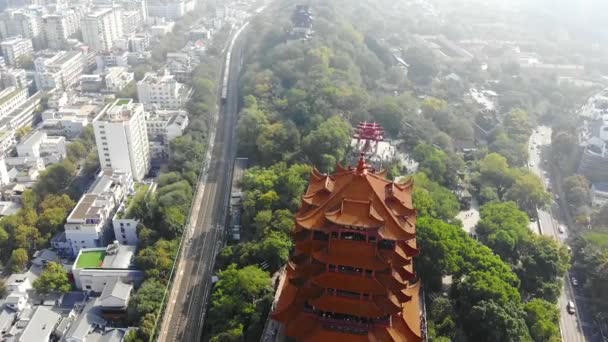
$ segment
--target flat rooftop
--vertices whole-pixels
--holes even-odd
[[[94,209],[93,206],[98,197],[98,194],[85,194],[78,203],[69,216],[70,219],[75,219],[82,220],[86,218],[90,214],[96,213],[95,211],[91,211],[91,209]]]
[[[61,65],[65,63],[75,57],[81,54],[81,52],[77,51],[66,51],[61,54],[57,56],[55,60],[53,60],[51,64],[57,65]]]
[[[106,250],[92,250],[88,251],[84,250],[76,261],[76,266],[79,268],[97,268],[102,267],[104,259],[106,255]]]

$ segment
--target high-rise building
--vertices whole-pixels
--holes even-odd
[[[79,11],[75,11],[71,9],[66,9],[51,15],[47,15],[42,18],[43,25],[46,43],[48,48],[58,50],[66,47],[67,39],[80,29],[80,23],[81,15]]]
[[[285,334],[298,340],[315,341],[423,341],[422,318],[419,289],[420,283],[413,269],[413,257],[419,253],[416,238],[416,211],[413,207],[411,194],[413,185],[411,181],[401,184],[387,180],[384,173],[374,171],[361,157],[356,168],[339,168],[335,174],[325,176],[314,169],[307,190],[302,199],[302,205],[295,218],[295,251],[288,262],[286,274],[277,305],[271,317],[283,323]]]
[[[110,168],[115,170],[130,171],[135,181],[141,181],[150,168],[150,159],[149,144],[147,134],[143,104],[136,103],[131,99],[118,99],[112,104],[107,106],[101,114],[99,119],[93,123],[100,164],[102,168]]]
[[[56,88],[65,90],[78,81],[80,76],[84,70],[84,57],[81,51],[60,51],[49,58],[39,57],[34,61],[35,69],[35,77],[36,85],[39,90],[50,90]]]
[[[31,60],[33,53],[33,48],[32,44],[31,39],[29,39],[18,37],[14,37],[3,40],[0,44],[0,47],[5,60],[8,64],[12,66],[16,66],[23,62],[23,59],[27,58]]]
[[[85,16],[81,20],[81,26],[83,41],[86,44],[92,49],[98,51],[110,51],[114,44],[114,41],[123,36],[122,9],[118,6],[113,6],[111,7],[101,8],[97,9]]]
[[[42,15],[44,11],[34,8],[21,8],[19,9],[9,9],[0,14],[0,36],[4,39],[6,39],[19,36],[24,38],[31,39],[34,49],[37,50],[44,47],[44,42],[42,30]]]

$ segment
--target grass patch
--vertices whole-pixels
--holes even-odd
[[[92,251],[81,253],[81,254],[77,261],[77,268],[96,268],[101,266],[104,259],[106,253],[104,249],[99,251]]]
[[[132,99],[119,99],[116,104],[117,105],[124,105],[128,104],[131,100]]]

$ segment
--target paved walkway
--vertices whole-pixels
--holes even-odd
[[[471,209],[464,211],[459,212],[455,217],[460,220],[463,224],[463,229],[468,233],[474,233],[476,226],[480,219],[479,209],[479,205],[476,199],[472,199],[471,205]]]

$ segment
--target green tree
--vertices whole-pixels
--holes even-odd
[[[80,141],[77,140],[67,145],[67,158],[71,160],[74,164],[78,162],[86,157],[88,153],[87,149],[84,144]]]
[[[337,162],[341,161],[344,157],[351,138],[351,126],[344,120],[337,116],[333,116],[320,124],[318,128],[312,131],[303,139],[302,144],[304,153],[311,159],[312,163],[322,170],[332,170]],[[331,156],[332,158],[327,158],[324,156]]]
[[[524,308],[526,315],[526,323],[528,326],[532,339],[536,342],[556,342],[561,341],[561,337],[559,329],[559,311],[556,305],[547,301],[540,299],[533,299],[525,304]]]
[[[438,68],[436,64],[435,59],[430,50],[413,47],[405,51],[404,59],[410,66],[408,70],[408,78],[413,82],[422,85],[428,85],[436,75],[438,72]]]
[[[183,211],[178,207],[174,206],[170,206],[162,209],[162,214],[163,219],[161,224],[163,228],[163,232],[166,237],[172,238],[177,237],[183,231],[185,223],[187,218]]]
[[[59,292],[64,293],[70,291],[71,285],[69,281],[67,272],[61,264],[53,262],[49,262],[46,266],[39,278],[36,279],[33,284],[34,289],[39,293]]]
[[[520,304],[513,302],[501,303],[491,300],[483,300],[473,307],[470,314],[467,318],[467,327],[466,332],[472,341],[480,341],[484,340],[506,342],[531,342],[532,340],[525,322],[525,316]]]
[[[516,175],[514,183],[508,191],[506,195],[507,199],[515,201],[518,205],[530,215],[536,215],[536,208],[543,208],[550,202],[550,195],[545,190],[541,179],[534,174],[528,171],[523,171]]]
[[[17,273],[22,272],[26,270],[29,259],[28,253],[26,249],[22,248],[17,248],[12,251],[11,256],[9,260],[9,263],[11,266],[12,271]]]
[[[476,232],[482,242],[489,247],[504,260],[511,261],[518,260],[520,256],[518,252],[520,246],[523,242],[528,240],[530,232],[528,227],[529,219],[525,212],[521,211],[514,202],[491,202],[481,207],[480,214],[480,220],[476,228]]]
[[[142,284],[129,304],[135,312],[136,316],[142,318],[149,314],[157,314],[161,306],[165,287],[161,282],[155,279],[148,279]]]
[[[75,169],[74,164],[67,160],[66,160],[61,163],[53,164],[44,171],[41,174],[35,187],[35,191],[40,197],[44,197],[48,194],[58,194],[67,188],[72,180],[75,173]]]
[[[170,147],[171,153],[169,157],[169,164],[171,169],[183,172],[190,171],[197,171],[201,168],[201,163],[204,157],[205,148],[203,144],[194,140],[191,135],[185,135],[176,138],[170,142]]]
[[[589,181],[585,177],[581,175],[574,175],[564,179],[564,193],[566,197],[568,203],[575,207],[581,207],[589,204],[591,196],[590,191]]]
[[[215,286],[214,292],[211,297],[211,305],[209,315],[209,323],[213,334],[231,329],[241,323],[246,330],[251,322],[252,316],[256,311],[259,300],[270,293],[272,289],[270,285],[270,278],[268,274],[255,266],[248,266],[239,270],[235,265],[231,265],[227,268],[219,273],[219,280]]]
[[[167,280],[171,271],[173,264],[173,262],[177,252],[178,240],[172,240],[170,241],[162,239],[157,241],[154,245],[141,249],[136,256],[135,261],[139,268],[145,271],[148,278]]]
[[[570,262],[570,256],[566,248],[561,246],[554,240],[548,237],[542,236],[538,237],[531,235],[528,241],[522,243],[520,248],[522,256],[519,263],[516,267],[516,271],[521,281],[521,289],[524,294],[531,297],[541,298],[551,302],[556,302],[560,292],[561,279],[568,267]]]
[[[514,181],[514,178],[510,169],[506,158],[499,154],[495,153],[490,153],[484,157],[480,164],[480,168],[481,180],[483,184],[491,185],[497,190],[499,194],[503,194],[506,188],[510,187]]]

